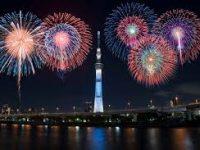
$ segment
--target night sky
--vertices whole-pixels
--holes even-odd
[[[37,71],[35,75],[31,75],[22,79],[22,103],[23,107],[32,107],[39,108],[44,107],[54,111],[56,106],[58,106],[64,111],[72,111],[72,106],[74,105],[81,108],[84,104],[84,101],[94,101],[95,83],[95,71],[94,67],[96,56],[95,58],[96,44],[96,31],[99,30],[103,31],[105,20],[108,14],[119,5],[126,2],[125,0],[49,0],[7,0],[1,3],[0,15],[2,15],[9,12],[22,10],[25,12],[30,11],[42,19],[53,12],[68,12],[80,18],[90,25],[94,37],[93,40],[93,46],[88,57],[82,66],[67,74],[64,80],[58,78],[57,74],[46,68]],[[176,96],[180,96],[183,100],[186,103],[196,98],[200,98],[200,59],[190,63],[185,64],[182,68],[180,65],[174,76],[165,84],[155,88],[147,88],[143,85],[137,84],[128,72],[126,63],[114,57],[106,47],[104,44],[104,38],[102,33],[101,49],[102,47],[104,69],[103,70],[103,84],[104,106],[111,104],[112,108],[122,108],[126,107],[127,102],[130,101],[134,107],[141,107],[146,106],[148,101],[152,98],[156,105],[167,105],[172,97]],[[167,10],[175,8],[183,8],[191,10],[200,16],[200,0],[138,0],[134,2],[144,3],[155,10],[155,12],[159,15]],[[7,76],[5,74],[1,74],[0,79],[0,105],[7,103],[12,106],[16,106],[18,98],[17,93],[16,78]]]

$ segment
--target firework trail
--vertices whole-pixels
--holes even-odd
[[[104,32],[106,45],[107,45],[108,49],[111,50],[114,55],[123,60],[127,60],[127,56],[130,49],[131,48],[133,48],[136,44],[139,38],[148,34],[151,29],[156,18],[156,15],[155,15],[153,10],[143,4],[135,3],[126,3],[128,4],[123,4],[115,9],[107,18],[106,20]]]
[[[92,37],[89,27],[86,23],[68,13],[54,13],[53,15],[49,15],[44,19],[43,28],[45,31],[44,41],[45,49],[45,54],[47,62],[51,69],[58,71],[70,71],[81,65],[86,58],[90,50]]]
[[[17,76],[17,80],[19,99],[21,102],[21,94],[20,90],[21,86],[21,77],[24,76],[28,75],[32,73],[35,74],[35,68],[40,68],[43,63],[43,62],[40,51],[41,45],[39,40],[43,33],[40,27],[41,21],[38,17],[30,13],[22,14],[21,10],[19,13],[14,12],[6,14],[2,17],[0,17],[0,72],[4,72],[8,74],[9,75]]]
[[[170,44],[178,53],[180,62],[182,65],[187,61],[196,59],[199,53],[200,49],[200,21],[197,16],[196,14],[187,10],[179,9],[174,9],[176,10],[172,10],[168,11],[160,16],[156,22],[154,27],[153,32],[164,37]]]
[[[154,35],[149,35],[145,37],[143,37],[139,40],[138,44],[135,48],[131,50],[128,59],[128,64],[130,73],[131,73],[138,82],[145,84],[148,86],[153,86],[158,85],[165,82],[171,76],[172,76],[175,70],[177,61],[177,57],[175,52],[165,40],[161,37],[153,36]]]

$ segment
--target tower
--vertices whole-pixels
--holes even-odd
[[[101,62],[101,56],[100,41],[100,31],[98,31],[97,34],[97,46],[96,59],[97,61],[95,65],[96,73],[96,77],[95,92],[94,106],[94,110],[95,114],[97,112],[103,112],[103,102],[102,87],[102,74],[103,64]]]

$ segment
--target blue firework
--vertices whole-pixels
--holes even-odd
[[[123,42],[128,40],[121,40],[127,37],[129,36],[127,36],[120,38],[121,32],[123,32],[130,31],[130,33],[126,33],[129,35],[133,33],[136,38],[136,39],[146,34],[147,33],[143,31],[147,31],[146,27],[147,29],[148,27],[148,32],[149,32],[153,26],[154,20],[155,22],[156,16],[153,10],[143,4],[135,3],[131,3],[123,4],[115,9],[107,18],[106,20],[104,32],[106,45],[107,45],[108,49],[111,50],[114,55],[123,60],[127,60],[128,53],[130,49],[132,46]],[[125,31],[120,31],[119,35],[117,31],[119,28],[120,23],[122,23],[122,28]],[[132,30],[128,29],[133,26],[134,27]],[[131,20],[130,16],[131,17],[133,18]],[[124,21],[125,25],[123,25]],[[131,31],[133,31],[135,32],[131,32]]]
[[[47,50],[49,55],[54,56],[52,57],[61,58],[63,55],[67,59],[71,58],[76,54],[80,47],[80,41],[81,43],[80,35],[76,29],[72,26],[68,24],[62,23],[58,24],[57,24],[51,28],[46,31],[45,36],[45,46]]]
[[[42,25],[45,31],[45,35],[43,40],[45,44],[45,53],[47,65],[53,70],[71,71],[82,64],[90,50],[92,36],[88,25],[83,21],[79,18],[67,13],[55,13],[52,15],[50,15],[45,18]]]

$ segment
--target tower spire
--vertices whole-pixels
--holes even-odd
[[[100,31],[97,31],[97,52],[96,53],[97,63],[100,63],[101,61],[101,55],[100,42]]]
[[[100,48],[100,31],[97,31],[97,48]]]

